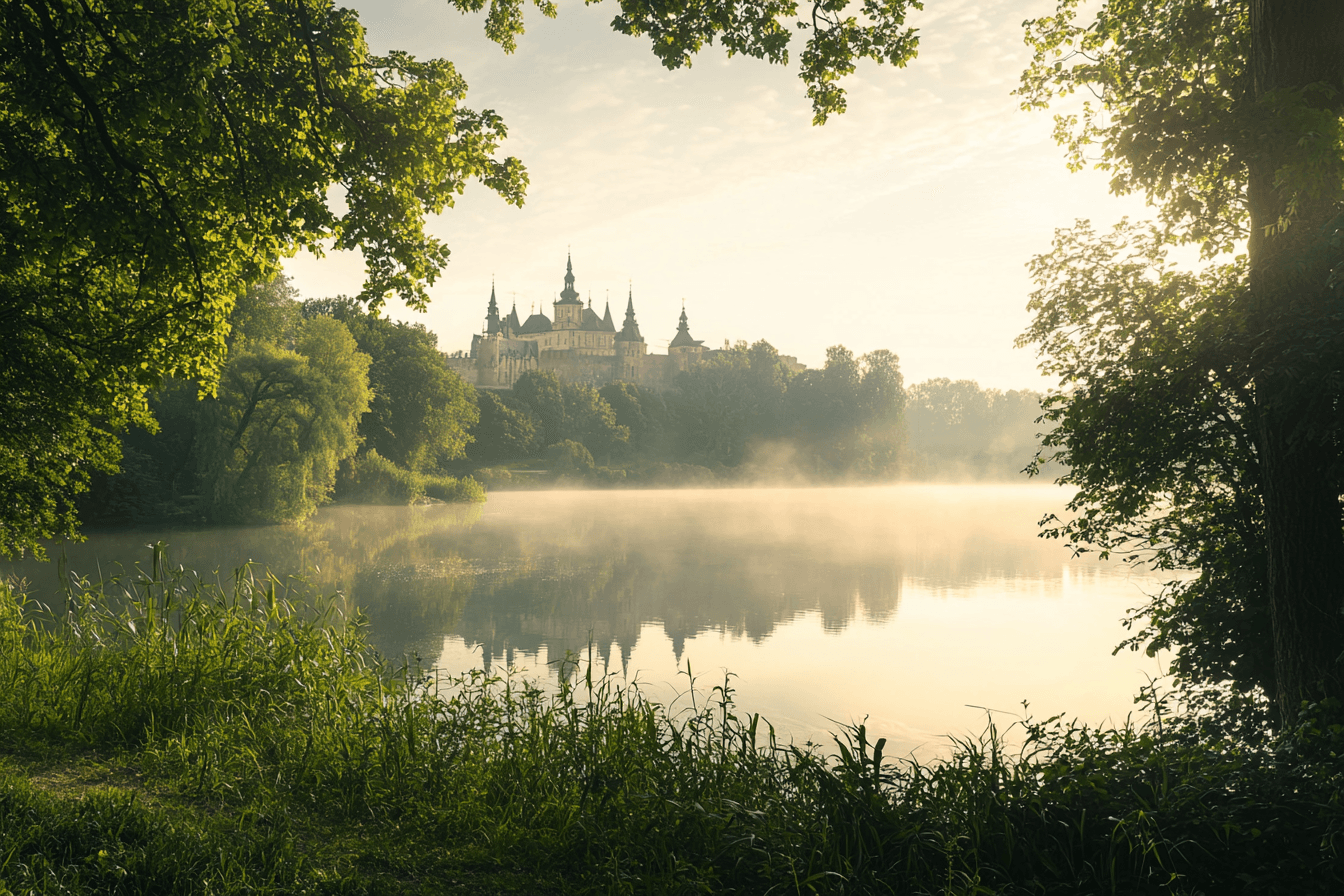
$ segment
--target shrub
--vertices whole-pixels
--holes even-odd
[[[424,482],[424,491],[426,496],[451,503],[478,503],[486,501],[486,493],[483,484],[471,476],[457,478],[446,476],[426,476]]]
[[[337,483],[336,498],[341,502],[382,505],[404,505],[414,503],[426,494],[426,478],[420,474],[401,468],[372,449],[346,462]]]
[[[592,455],[584,445],[572,440],[565,440],[547,447],[543,457],[550,463],[550,468],[553,475],[579,477],[586,476],[595,469],[595,462]]]

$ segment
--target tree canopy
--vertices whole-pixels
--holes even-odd
[[[519,161],[495,156],[506,129],[496,114],[463,108],[466,86],[449,62],[370,53],[355,13],[322,0],[275,4],[261,0],[165,2],[43,0],[5,6],[0,21],[0,317],[6,337],[0,344],[0,484],[0,550],[34,549],[37,538],[75,531],[71,500],[95,469],[114,469],[120,454],[116,433],[132,423],[151,426],[145,395],[167,376],[199,379],[209,390],[222,368],[229,310],[242,286],[271,279],[279,259],[301,248],[362,248],[369,269],[361,300],[376,308],[390,293],[419,308],[448,250],[424,230],[425,215],[442,211],[473,177],[514,203],[521,201],[527,178]]]
[[[366,312],[356,300],[345,297],[308,302],[302,307],[305,316],[329,315],[347,325],[361,352],[370,356],[369,381],[371,396],[369,412],[360,420],[359,431],[364,447],[411,471],[437,470],[444,462],[462,457],[470,440],[469,429],[476,423],[478,414],[470,386],[448,368],[437,346],[437,337],[422,325],[392,321]]]
[[[1107,0],[1091,22],[1080,22],[1077,0],[1062,0],[1056,15],[1026,23],[1036,55],[1020,89],[1027,106],[1038,106],[1083,89],[1094,95],[1079,114],[1057,117],[1057,132],[1076,168],[1097,153],[1117,192],[1142,192],[1159,213],[1156,230],[1122,226],[1107,236],[1082,225],[1058,235],[1054,251],[1034,261],[1036,319],[1023,341],[1037,345],[1064,388],[1046,414],[1059,427],[1048,443],[1070,467],[1078,517],[1054,530],[1084,546],[1140,552],[1160,566],[1193,566],[1201,571],[1197,584],[1175,587],[1151,606],[1150,647],[1179,646],[1178,670],[1193,678],[1263,685],[1272,696],[1280,721],[1291,719],[1302,699],[1344,696],[1342,488],[1340,399],[1344,378],[1344,334],[1339,314],[1344,253],[1344,5],[1328,0],[1276,4],[1254,0]],[[1210,259],[1246,239],[1246,257],[1185,275],[1165,263],[1165,245],[1197,242]]]
[[[301,323],[291,350],[265,341],[247,345],[229,358],[216,397],[208,402],[201,425],[201,466],[206,513],[214,519],[238,521],[285,521],[305,517],[327,498],[335,484],[337,463],[356,452],[358,421],[368,409],[370,396],[367,381],[370,358],[358,351],[356,342],[341,322],[322,315]]]

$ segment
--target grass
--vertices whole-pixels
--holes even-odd
[[[151,570],[107,583],[73,583],[57,607],[44,606],[5,586],[0,592],[0,893],[1115,893],[1342,893],[1344,731],[1308,714],[1292,736],[1271,742],[1246,741],[1193,717],[1101,730],[1051,720],[1026,724],[1013,751],[994,727],[934,763],[892,762],[862,726],[844,729],[829,752],[781,742],[766,722],[735,707],[729,684],[692,692],[687,708],[673,711],[577,662],[555,689],[480,675],[438,682],[369,650],[362,618],[342,619],[302,585],[242,570],[223,583],[168,568],[159,551]]]

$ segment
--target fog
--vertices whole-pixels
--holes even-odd
[[[107,534],[63,548],[70,570],[88,575],[149,560],[148,542],[167,541],[170,562],[225,573],[249,559],[282,574],[306,571],[315,584],[368,613],[374,644],[389,656],[412,654],[444,674],[525,667],[531,675],[553,679],[566,652],[592,652],[598,666],[642,683],[656,698],[671,702],[684,687],[687,662],[707,687],[731,670],[744,709],[761,712],[787,734],[815,741],[840,724],[864,718],[903,749],[930,748],[944,733],[973,730],[983,722],[981,705],[1012,714],[1025,698],[1046,715],[1065,711],[1095,722],[1124,715],[1145,675],[1160,673],[1160,661],[1134,654],[1109,655],[1124,634],[1118,620],[1158,583],[1134,578],[1119,566],[1071,557],[1059,542],[1037,538],[1037,521],[1046,513],[1061,512],[1068,493],[1051,485],[905,485],[887,487],[512,492],[493,495],[484,507],[332,507],[305,524],[256,528]],[[38,594],[55,589],[57,563],[9,565]]]

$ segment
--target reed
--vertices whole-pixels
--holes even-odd
[[[0,770],[0,843],[0,889],[21,890],[12,881],[72,881],[70,892],[433,892],[752,893],[1121,893],[1340,892],[1344,731],[1309,714],[1292,737],[1257,745],[1158,714],[1148,724],[1098,730],[1054,719],[1023,723],[1010,741],[992,723],[980,738],[955,742],[948,758],[927,764],[890,758],[862,725],[843,729],[830,750],[783,742],[765,720],[737,709],[729,679],[706,690],[693,683],[681,708],[660,705],[576,656],[555,689],[511,676],[436,680],[411,664],[388,662],[368,648],[363,617],[344,618],[300,579],[281,580],[245,567],[223,582],[167,566],[159,546],[151,570],[101,583],[73,581],[57,607],[40,604],[11,587],[0,587],[0,749],[27,770],[112,756],[179,800],[164,802],[131,787],[72,802],[22,784],[17,766]],[[126,857],[114,887],[100,869],[103,855]],[[192,874],[210,883],[177,889]]]

